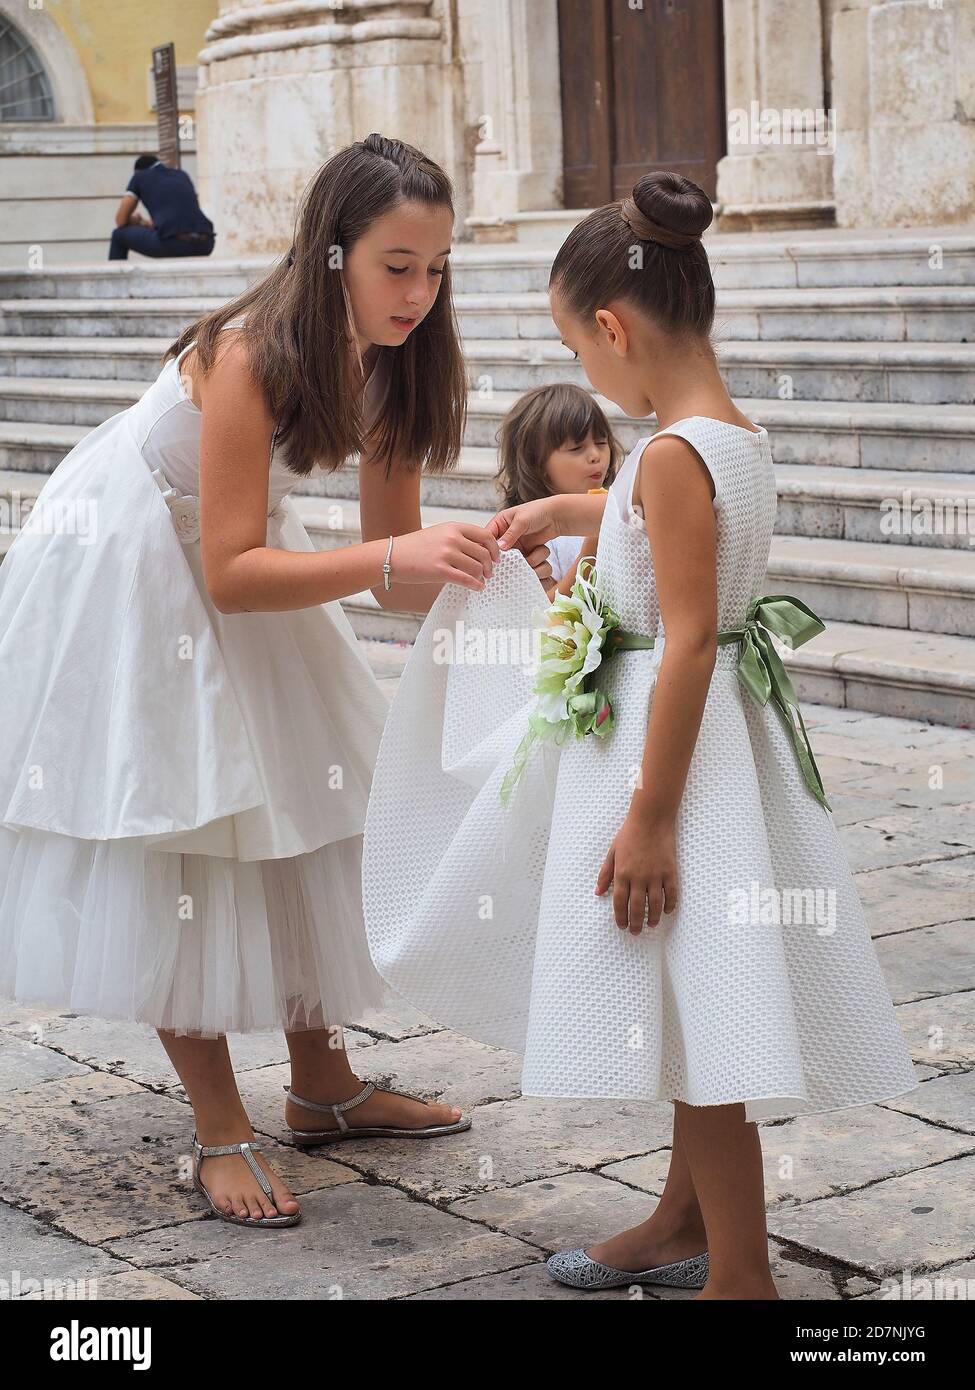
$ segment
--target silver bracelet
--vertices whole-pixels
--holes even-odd
[[[387,592],[391,589],[390,568],[390,559],[394,537],[392,534],[389,538],[389,542],[383,567],[384,587]]]

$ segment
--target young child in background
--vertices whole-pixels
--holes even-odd
[[[583,494],[603,491],[615,476],[623,451],[593,393],[571,383],[556,383],[535,388],[523,394],[507,414],[498,432],[499,468],[497,477],[505,508],[533,500],[559,494]],[[557,587],[567,593],[574,581],[576,561],[581,554],[594,554],[596,534],[589,536],[557,536],[528,556],[551,600]]]

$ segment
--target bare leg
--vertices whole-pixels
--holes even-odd
[[[351,1098],[362,1090],[363,1083],[352,1070],[343,1042],[341,1027],[294,1031],[285,1034],[291,1059],[292,1090],[300,1097],[323,1104],[334,1104]],[[377,1089],[368,1099],[344,1116],[351,1128],[392,1125],[416,1128],[453,1123],[462,1116],[457,1107],[430,1102],[417,1101]],[[334,1118],[299,1106],[288,1099],[285,1108],[285,1120],[290,1127],[303,1130],[336,1130]]]
[[[769,1266],[762,1153],[757,1124],[745,1120],[745,1105],[693,1106],[675,1102],[682,1139],[707,1231],[710,1273],[699,1299],[725,1299],[774,1300],[778,1296]]]
[[[675,1106],[672,1157],[663,1194],[650,1216],[642,1223],[587,1249],[589,1257],[617,1269],[635,1273],[703,1253],[708,1248],[705,1226],[687,1159],[678,1113]]]
[[[239,1094],[225,1037],[206,1039],[157,1030],[158,1035],[178,1074],[193,1108],[198,1141],[205,1146],[254,1141],[254,1134]],[[298,1204],[286,1185],[279,1179],[261,1153],[254,1158],[269,1177],[275,1199],[273,1203],[263,1193],[243,1157],[236,1155],[209,1157],[201,1160],[200,1179],[220,1209],[241,1217],[290,1215],[298,1211]]]

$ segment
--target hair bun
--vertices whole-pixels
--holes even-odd
[[[692,180],[673,172],[651,172],[641,177],[634,186],[631,198],[622,200],[623,217],[631,224],[645,218],[647,239],[657,240],[676,249],[681,249],[699,239],[713,220],[713,206],[707,194]],[[639,225],[633,228],[639,234]]]

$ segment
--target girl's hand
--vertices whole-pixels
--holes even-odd
[[[549,553],[547,547],[543,544],[531,548],[525,553],[527,561],[531,566],[547,594],[555,590],[555,581],[553,580]]]
[[[528,556],[531,551],[562,533],[559,516],[559,497],[553,496],[538,499],[502,510],[489,521],[487,529],[496,537],[502,550],[507,550],[517,547]]]
[[[466,522],[447,522],[394,537],[390,563],[390,580],[401,583],[436,584],[455,583],[479,592],[491,574],[499,553],[495,535],[485,528]]]
[[[595,892],[602,896],[612,881],[614,914],[617,926],[639,936],[643,928],[645,912],[649,903],[648,926],[657,927],[662,911],[671,914],[677,906],[676,832],[674,823],[654,823],[631,811],[614,840],[599,871]]]

